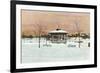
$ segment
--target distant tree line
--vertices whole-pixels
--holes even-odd
[[[90,38],[90,35],[85,33],[79,33],[81,34],[78,33],[74,33],[76,34],[71,34],[67,36],[70,37],[80,37],[84,39]]]
[[[90,35],[85,33],[81,33],[80,36],[77,32],[76,34],[68,34],[68,37],[80,37],[84,39],[90,38]],[[22,34],[22,38],[38,38],[39,36],[28,35]],[[41,35],[41,38],[45,38],[50,37],[49,35]]]
[[[40,36],[36,35],[34,36],[32,35],[28,35],[22,34],[22,38],[38,38]],[[44,38],[48,36],[49,35],[41,35],[41,38]]]
[[[22,38],[33,38],[33,35],[28,35],[22,34]]]

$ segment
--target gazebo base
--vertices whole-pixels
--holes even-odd
[[[58,43],[58,44],[62,43],[66,44],[66,41],[65,40],[59,41],[54,41],[54,40],[50,42],[54,43]]]

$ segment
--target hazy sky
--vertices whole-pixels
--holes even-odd
[[[33,34],[34,36],[34,31],[38,31],[39,28],[37,27],[42,27],[44,32],[45,30],[48,34],[48,32],[56,29],[59,27],[59,28],[64,30],[70,33],[71,32],[77,32],[79,30],[82,32],[89,33],[90,31],[90,14],[88,13],[82,13],[76,12],[78,13],[72,12],[60,12],[44,11],[37,11],[27,10],[23,10],[21,11],[21,15],[22,21],[21,19],[22,23],[21,21],[22,25],[22,32],[29,35],[29,34]]]

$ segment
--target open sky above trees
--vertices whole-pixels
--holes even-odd
[[[50,31],[54,30],[58,28],[62,29],[70,33],[77,32],[79,30],[80,32],[89,33],[90,31],[90,14],[88,13],[84,13],[76,12],[78,13],[72,12],[60,12],[46,11],[42,11],[26,10],[22,10],[21,13],[21,17],[22,29],[22,33],[24,33],[26,35],[38,35],[39,33],[44,34],[46,34]],[[76,25],[77,23],[77,27]]]

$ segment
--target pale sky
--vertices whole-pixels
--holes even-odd
[[[59,27],[59,28],[64,30],[70,33],[71,32],[77,32],[77,29],[78,27],[81,32],[89,33],[90,31],[90,14],[88,13],[76,12],[78,13],[72,12],[60,12],[44,11],[38,11],[26,10],[22,10],[21,13],[22,23],[21,21],[22,25],[22,32],[26,34],[33,34],[34,36],[34,31],[38,31],[37,24],[41,26],[47,33],[50,31],[57,29],[58,25]],[[76,25],[77,24],[79,25]]]

